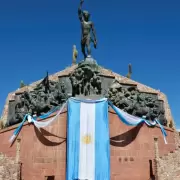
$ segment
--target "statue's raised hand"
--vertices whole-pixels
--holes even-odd
[[[97,46],[97,40],[94,40],[94,47],[96,50]]]
[[[81,0],[80,3],[83,4],[84,2],[84,0]]]

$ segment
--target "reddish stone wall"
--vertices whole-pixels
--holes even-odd
[[[168,134],[167,140],[169,144],[165,145],[160,128],[156,127],[154,128],[150,128],[145,125],[146,124],[135,127],[131,127],[127,126],[120,121],[114,113],[110,113],[110,126],[111,148],[111,180],[149,180],[151,176],[155,176],[154,163],[154,137],[158,137],[159,141],[159,152],[161,156],[175,149],[174,132],[169,129],[166,130]],[[153,172],[151,174],[151,161],[152,163]]]
[[[162,136],[160,129],[158,127],[154,128],[149,128],[144,125],[136,127],[129,127],[123,124],[116,115],[112,112],[109,113],[110,125],[110,136],[111,138],[110,142],[111,146],[111,180],[147,180],[150,178],[151,170],[149,160],[152,160],[152,167],[154,167],[153,158],[154,160],[154,137],[158,137],[159,143],[159,147],[160,155],[163,155],[175,149],[174,132],[167,128],[168,138],[168,145],[165,145]],[[22,179],[27,180],[44,180],[45,176],[50,176],[54,175],[56,180],[65,180],[66,166],[66,113],[63,113],[55,123],[45,129],[41,133],[31,125],[26,124],[22,129],[19,135],[21,139],[20,158],[22,165]],[[12,127],[4,131],[0,131],[0,152],[4,153],[8,156],[15,157],[16,153],[16,148],[15,144],[11,147],[9,147],[8,139],[12,134],[14,129]]]

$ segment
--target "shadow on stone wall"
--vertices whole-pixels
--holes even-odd
[[[43,129],[41,129],[41,133],[34,125],[34,128],[36,136],[41,143],[46,146],[56,146],[60,145],[65,142],[66,142],[66,138],[65,137],[61,137],[53,134]],[[55,142],[51,141],[45,137],[56,137],[58,140],[58,142]]]
[[[148,180],[155,180],[155,176],[153,172],[153,161],[151,160],[149,160],[149,165],[150,179]]]
[[[124,133],[117,136],[111,137],[110,140],[110,144],[113,146],[120,147],[124,147],[128,145],[133,142],[136,138],[140,130],[143,125],[144,124],[141,124]]]

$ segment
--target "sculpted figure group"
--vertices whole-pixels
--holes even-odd
[[[101,93],[101,80],[99,74],[99,72],[94,69],[91,65],[92,64],[86,64],[79,67],[75,70],[75,71],[70,74],[70,79],[72,86],[72,96],[80,95],[84,95],[86,96],[94,94],[95,95],[100,95]]]
[[[142,93],[138,91],[136,86],[129,86],[129,87],[121,85],[118,81],[115,81],[109,89],[108,93],[108,97],[113,103],[115,105],[126,112],[132,115],[140,117],[146,117],[147,120],[153,120],[156,118],[164,125],[166,126],[167,124],[167,120],[165,117],[165,112],[163,104],[163,101],[158,100],[157,94],[156,96],[154,93],[154,95],[146,93]]]
[[[145,117],[149,120],[153,120],[156,118],[160,120],[161,124],[167,126],[167,121],[165,117],[165,113],[163,103],[163,101],[158,100],[157,95],[154,95],[146,93],[142,93],[138,91],[136,86],[126,86],[121,84],[116,80],[109,88],[107,96],[110,101],[115,105],[126,112],[132,115],[140,117]],[[22,95],[18,96],[15,107],[15,117],[11,118],[7,123],[7,127],[22,121],[25,114],[29,113],[32,115],[42,115],[47,112],[58,106],[60,106],[67,100],[69,96],[67,93],[66,85],[62,82],[57,82],[49,81],[48,89],[44,84],[39,84],[33,91],[29,92],[24,92]],[[94,95],[102,95],[102,80],[100,75],[96,68],[92,68],[92,66],[86,64],[79,67],[72,72],[69,76],[70,83],[72,87],[72,96],[83,95],[83,96]]]
[[[18,100],[14,103],[16,103],[15,108],[15,116],[13,120],[11,117],[11,120],[7,122],[6,126],[9,126],[17,123],[22,121],[25,115],[29,113],[29,114],[38,116],[48,112],[55,108],[55,107],[60,106],[68,99],[68,96],[65,85],[64,83],[50,81],[49,80],[48,87],[41,83],[36,86],[33,91],[29,92],[25,92],[21,95],[19,95]]]

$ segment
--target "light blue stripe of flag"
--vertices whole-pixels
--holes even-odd
[[[110,178],[110,145],[109,138],[110,140],[109,133],[109,122],[108,109],[108,105],[107,101],[103,101],[103,102],[96,103],[96,111],[95,109],[96,115],[96,123],[95,128],[96,134],[95,153],[96,151],[95,158],[95,180],[109,180]]]
[[[66,180],[73,180],[77,179],[78,180],[79,160],[79,151],[80,141],[79,143],[80,135],[80,102],[71,100],[69,98],[68,105],[68,115],[67,132],[68,130],[67,137],[67,167]]]

